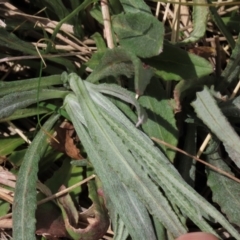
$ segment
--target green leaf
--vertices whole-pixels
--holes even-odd
[[[158,55],[162,52],[163,40],[164,29],[162,23],[158,21],[158,19],[151,15],[140,12],[136,13],[131,13],[121,14],[114,16],[112,20],[112,24],[113,28],[119,39],[119,42],[121,46],[137,55],[138,56],[143,58],[147,58]]]
[[[229,221],[239,226],[240,224],[240,211],[239,207],[240,203],[239,183],[210,169],[208,169],[208,178],[207,185],[211,188],[212,192],[212,197],[213,201],[217,203],[220,207],[224,214],[228,217]],[[212,165],[232,175],[231,170],[221,157],[218,152],[216,152],[210,155],[206,155],[208,162]],[[227,195],[227,200],[225,199]]]
[[[97,52],[93,54],[91,58],[86,64],[89,67],[94,70],[97,67],[107,48],[103,38],[102,37],[99,33],[95,33],[95,34],[91,36],[94,40],[96,44],[97,48]]]
[[[109,0],[110,9],[113,13],[114,14],[118,14],[122,12],[123,10],[122,6],[119,0]]]
[[[59,17],[59,20],[63,19],[65,17],[69,14],[69,12],[65,6],[64,5],[62,1],[57,1],[45,0],[41,1],[42,0],[36,2],[39,2],[39,5],[44,6],[51,10],[54,14]]]
[[[0,152],[0,156],[8,155],[9,154],[13,152],[16,148],[24,143],[24,140],[22,138],[18,137],[6,137],[4,138],[0,138],[1,147]]]
[[[219,29],[221,33],[225,36],[227,41],[232,49],[234,48],[235,44],[235,43],[234,39],[232,35],[228,30],[226,26],[223,21],[219,15],[217,8],[218,7],[213,6],[209,6],[209,8],[211,15],[212,19]],[[210,0],[205,1],[210,4],[212,4],[212,1]]]
[[[105,197],[107,197],[107,204],[110,200],[112,207],[108,210],[113,211],[117,211],[121,218],[124,222],[129,232],[133,239],[155,239],[154,231],[153,231],[148,214],[137,197],[130,189],[125,186],[116,173],[112,171],[108,164],[102,164],[102,159],[93,143],[91,138],[85,128],[81,123],[80,109],[80,105],[76,105],[76,103],[77,99],[69,98],[69,94],[65,100],[66,105],[66,109],[69,114],[70,115],[76,130],[79,136],[81,136],[81,141],[85,148],[89,157],[95,168],[95,169],[103,184]],[[112,194],[116,192],[119,194]]]
[[[0,200],[0,216],[4,216],[5,215],[9,212],[10,208],[10,204],[9,203],[2,200]]]
[[[235,11],[233,11],[223,16],[222,19],[224,23],[230,31],[234,31],[238,33],[240,32],[240,17],[236,9]]]
[[[0,118],[5,118],[9,116],[14,113],[17,109],[24,108],[28,106],[37,102],[38,100],[41,101],[49,99],[64,98],[69,92],[65,91],[45,89],[42,89],[38,90],[34,90],[19,92],[9,94],[0,99]],[[37,95],[39,91],[39,99],[37,99]]]
[[[51,76],[39,78],[35,78],[24,80],[8,81],[10,82],[2,81],[0,83],[0,97],[1,97],[8,94],[13,93],[24,91],[31,90],[38,88],[38,85],[40,88],[49,87],[55,85],[60,85],[62,84],[61,75],[51,75]]]
[[[217,85],[216,87],[217,91],[224,91],[229,85],[230,84],[235,81],[239,79],[238,78],[240,71],[240,34],[239,32],[238,38],[235,44],[235,46],[230,57],[226,67],[223,72],[222,71],[220,82],[218,79]]]
[[[83,168],[71,165],[69,160],[66,160],[58,170],[54,172],[53,176],[46,181],[45,184],[54,193],[56,193],[62,185],[69,187],[83,180],[84,177],[83,172]],[[76,201],[79,196],[80,191],[81,193],[81,188],[76,188],[72,190],[70,194],[73,200]],[[61,181],[58,180],[61,179]]]
[[[116,78],[119,76],[124,75],[129,78],[134,75],[135,89],[139,95],[143,93],[153,74],[152,69],[147,67],[144,67],[139,58],[138,58],[132,53],[122,48],[111,49],[107,50],[95,70],[91,73],[87,79],[87,81],[94,83],[108,76],[113,76]]]
[[[181,154],[183,155],[180,155],[175,163],[175,165],[179,172],[183,178],[190,186],[194,187],[194,186],[196,175],[195,170],[196,172],[196,160],[192,159],[191,157],[184,155],[186,154]],[[197,144],[196,133],[196,125],[194,124],[189,123],[186,127],[185,131],[184,142],[183,150],[188,153],[194,156],[196,155],[196,148]]]
[[[0,123],[2,122],[11,121],[13,120],[25,118],[33,116],[40,115],[45,113],[49,113],[47,112],[51,111],[46,108],[28,108],[26,109],[19,109],[17,110],[11,115],[9,117],[3,118],[0,119]]]
[[[35,239],[35,226],[36,194],[36,186],[38,167],[38,163],[42,156],[43,156],[48,145],[47,136],[41,129],[36,136],[27,150],[23,162],[19,171],[17,180],[16,184],[14,200],[13,207],[13,238],[18,240]],[[52,127],[54,123],[59,119],[59,115],[52,115],[46,122],[43,126],[44,131],[49,131]]]
[[[101,169],[106,173],[98,176],[103,180],[110,172],[114,172],[115,178],[119,178],[130,190],[134,191],[136,195],[144,204],[148,208],[149,212],[158,218],[169,231],[173,232],[177,237],[182,231],[185,232],[183,225],[174,217],[175,212],[181,220],[180,214],[182,213],[190,218],[201,230],[216,234],[209,224],[204,220],[203,216],[208,215],[214,218],[226,228],[236,239],[240,239],[238,232],[229,223],[222,214],[184,182],[175,168],[168,160],[163,153],[156,148],[148,137],[133,126],[133,125],[120,111],[114,110],[118,117],[119,122],[105,111],[100,111],[94,105],[84,87],[82,90],[83,82],[77,76],[72,74],[70,78],[71,87],[79,97],[77,101],[81,106],[81,108],[75,104],[71,107],[72,101],[65,100],[67,110],[71,116],[75,128],[79,130],[78,134],[84,137],[87,141],[84,145],[96,170]],[[80,109],[82,109],[87,124],[85,129],[81,124],[79,118]],[[170,208],[165,195],[174,207],[174,211]],[[118,200],[116,200],[116,205],[122,205],[118,194]],[[159,191],[159,187],[164,191],[164,197]],[[147,193],[143,192],[146,185],[147,187]],[[177,211],[177,207],[181,209],[181,213]],[[102,158],[105,164],[103,169]],[[93,145],[91,149],[87,145]],[[92,153],[94,148],[96,155]],[[110,169],[105,169],[107,165]]]
[[[13,151],[11,155],[8,158],[9,162],[17,169],[21,164],[24,158],[25,152],[26,154],[26,149],[22,149],[22,150]]]
[[[147,64],[154,68],[155,68],[155,74],[161,78],[165,80],[177,80],[175,81],[183,80],[196,79],[208,75],[214,71],[210,63],[205,59],[190,53],[171,44],[167,42],[164,42],[163,52],[159,56],[153,57],[150,59],[146,59],[145,62]]]
[[[207,87],[205,87],[203,91],[197,93],[197,99],[191,103],[194,108],[198,116],[211,130],[223,143],[229,155],[238,167],[240,167],[240,161],[238,156],[240,155],[240,141],[239,137],[230,124],[217,105],[215,101]]]
[[[23,41],[16,36],[15,34],[7,32],[4,28],[0,28],[0,46],[12,49],[23,52],[23,53],[33,55],[38,55],[38,54],[35,48],[32,44],[27,42],[28,41]],[[50,61],[61,64],[62,65],[69,69],[69,70],[74,71],[76,70],[76,68],[73,63],[65,58],[59,58],[50,58],[49,61]],[[43,53],[41,50],[40,52],[43,54]]]
[[[196,4],[203,4],[207,2],[204,0],[194,0],[193,3],[194,3],[193,8],[193,22],[194,28],[189,37],[185,39],[181,42],[178,44],[180,45],[188,43],[192,43],[196,42],[205,35],[208,17],[208,6],[200,6]]]
[[[128,13],[136,13],[141,12],[143,13],[152,14],[151,11],[150,7],[142,0],[134,1],[136,0],[120,0],[121,3],[125,12]]]
[[[176,147],[178,140],[178,133],[176,125],[175,117],[174,116],[173,109],[170,104],[166,97],[166,93],[158,79],[154,78],[148,86],[145,92],[145,95],[140,98],[139,103],[144,107],[146,111],[148,116],[148,120],[141,126],[146,134],[150,137],[154,137],[162,140]],[[160,146],[161,148],[169,158],[172,162],[176,152],[164,146]]]
[[[133,155],[131,155],[129,147],[123,144],[122,140],[117,135],[110,127],[109,122],[105,122],[101,114],[93,104],[86,91],[82,89],[82,84],[79,78],[77,78],[73,75],[70,75],[70,85],[77,95],[77,96],[85,117],[90,135],[93,140],[96,150],[102,159],[105,159],[106,165],[107,163],[112,170],[116,172],[120,179],[130,190],[135,192],[139,200],[143,202],[151,213],[156,215],[164,225],[172,228],[172,232],[177,236],[185,232],[184,228],[173,211],[165,198],[158,189],[156,185],[149,178],[147,174],[139,165]],[[149,226],[144,228],[145,232]],[[95,169],[99,168],[95,165]]]
[[[112,108],[109,105],[109,101],[102,96],[101,94],[97,94],[96,91],[102,93],[113,96],[133,105],[136,109],[138,116],[138,121],[136,124],[137,127],[141,124],[147,121],[147,115],[145,111],[136,99],[131,92],[117,85],[113,84],[103,84],[95,85],[91,84],[91,86],[87,81],[86,86],[90,93],[92,99],[103,108],[107,111]],[[111,111],[108,112],[111,114]],[[114,113],[113,116],[115,115]]]

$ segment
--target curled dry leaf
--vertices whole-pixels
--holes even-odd
[[[77,211],[69,194],[66,194],[58,199],[58,204],[62,211],[63,219],[64,217],[65,226],[67,230],[69,235],[74,239],[89,240],[97,240],[104,236],[109,226],[109,218],[107,210],[105,207],[104,200],[101,196],[98,195],[98,191],[94,181],[90,181],[88,184],[89,192],[89,196],[93,203],[91,207],[85,211],[80,213]],[[63,185],[60,190],[64,189]]]
[[[62,152],[66,154],[70,157],[78,160],[83,158],[80,153],[80,151],[76,146],[74,142],[73,135],[75,131],[73,126],[72,124],[68,122],[64,122],[61,126],[58,127],[57,126],[55,139],[51,139],[50,144],[55,150]]]

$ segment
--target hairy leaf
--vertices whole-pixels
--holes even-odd
[[[111,95],[133,105],[136,109],[138,116],[138,121],[136,124],[137,128],[140,124],[147,122],[147,115],[144,109],[135,98],[131,92],[117,85],[111,84],[103,84],[95,85],[87,83],[86,82],[86,87],[87,87],[93,100],[102,107],[106,110],[111,109],[111,103],[100,94],[97,94],[96,91],[109,95]],[[111,113],[111,111],[108,112]]]
[[[240,141],[239,137],[229,123],[217,105],[214,99],[211,95],[207,87],[205,87],[203,91],[197,93],[197,99],[192,102],[192,107],[193,106],[198,116],[224,144],[229,155],[238,167],[240,167],[240,162],[239,158],[240,152]]]
[[[214,170],[209,169],[207,170],[208,174],[208,179],[207,183],[211,189],[212,191],[213,197],[213,201],[217,203],[226,216],[228,217],[229,221],[239,226],[240,224],[240,203],[239,198],[240,200],[240,194],[238,190],[239,188],[239,183],[238,183],[233,180],[214,171]],[[206,155],[207,157],[208,162],[212,165],[224,171],[233,175],[230,168],[227,165],[219,154],[220,153],[216,152],[210,155]]]
[[[134,53],[138,56],[143,58],[147,58],[158,55],[162,52],[163,39],[164,29],[162,23],[157,20],[154,16],[140,12],[136,13],[132,13],[121,14],[114,16],[112,20],[113,28],[117,35],[121,46]]]
[[[2,81],[0,83],[0,97],[1,97],[8,94],[13,93],[35,89],[39,86],[41,88],[52,86],[54,85],[58,85],[62,84],[61,75],[51,75],[51,76],[39,78],[35,78],[24,80],[19,80],[6,82]]]
[[[5,118],[11,115],[12,114],[18,109],[24,108],[32,104],[37,103],[38,100],[41,101],[49,99],[62,98],[63,98],[70,92],[66,91],[55,90],[45,89],[40,89],[39,92],[39,99],[37,98],[38,90],[34,90],[19,92],[9,94],[0,99],[0,118]]]
[[[99,64],[94,71],[86,80],[94,83],[108,76],[112,76],[117,77],[123,75],[129,78],[134,75],[135,89],[139,95],[143,93],[153,74],[152,69],[147,67],[143,67],[143,66],[139,58],[138,58],[132,53],[122,48],[111,49],[106,51]]]
[[[77,99],[70,98],[67,96],[65,100],[66,106],[67,111],[71,117],[74,125],[79,136],[81,136],[81,140],[87,152],[90,159],[94,166],[96,171],[102,182],[104,187],[104,195],[110,199],[113,206],[114,211],[117,211],[121,218],[124,222],[129,232],[133,239],[141,239],[142,237],[145,239],[155,239],[154,233],[152,228],[148,214],[146,215],[143,208],[138,208],[140,203],[138,199],[132,191],[127,188],[120,180],[118,176],[111,169],[107,164],[102,164],[102,159],[99,154],[88,133],[81,123],[81,117],[79,118],[81,111],[79,111],[80,107],[75,104],[74,101],[77,102]],[[145,229],[146,225],[148,227]]]
[[[128,13],[134,13],[141,12],[151,14],[151,10],[149,6],[142,0],[134,1],[136,0],[120,0],[121,3],[125,12]]]
[[[35,239],[35,226],[36,194],[36,186],[38,167],[38,163],[42,156],[43,156],[48,145],[47,140],[47,135],[41,130],[40,130],[27,150],[23,162],[19,171],[16,186],[13,207],[13,238],[18,240]],[[52,127],[59,117],[59,115],[52,115],[46,122],[43,126],[45,131],[49,131]]]
[[[224,217],[209,203],[184,182],[177,171],[169,162],[165,155],[155,148],[151,140],[145,135],[137,129],[133,127],[131,123],[120,111],[114,110],[118,116],[119,122],[105,111],[98,111],[96,107],[90,99],[88,94],[83,87],[83,83],[76,75],[70,74],[70,86],[74,90],[78,97],[78,101],[82,108],[86,119],[88,131],[90,131],[90,137],[84,136],[88,138],[88,142],[94,144],[97,153],[101,155],[100,160],[104,159],[107,166],[125,183],[128,188],[133,189],[137,196],[146,206],[151,214],[155,215],[171,232],[177,231],[173,234],[178,236],[182,225],[180,222],[171,223],[168,221],[175,221],[174,212],[170,209],[166,200],[154,186],[152,183],[157,184],[165,193],[171,203],[181,208],[181,212],[187,216],[203,231],[211,232],[216,234],[206,221],[202,217],[208,215],[214,218],[226,228],[235,238],[240,239],[238,233]],[[87,130],[80,124],[79,120],[75,120],[74,126],[81,129],[80,134]],[[71,107],[73,121],[76,109]],[[100,164],[96,161],[93,164],[97,170]],[[145,186],[148,186],[148,192],[144,193]],[[143,183],[135,185],[138,179]],[[158,198],[157,204],[153,201]],[[69,102],[66,101],[66,107]],[[92,152],[87,151],[89,155]],[[136,179],[135,176],[140,176]],[[178,216],[181,213],[177,212]],[[109,174],[107,170],[106,174]]]

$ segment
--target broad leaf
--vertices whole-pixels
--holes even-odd
[[[158,19],[151,15],[140,12],[136,13],[131,13],[121,14],[114,16],[112,20],[113,28],[119,39],[120,45],[129,51],[134,52],[138,57],[146,58],[158,55],[162,52],[163,39],[164,29],[162,23],[158,21]]]
[[[177,146],[178,132],[176,127],[176,123],[174,115],[173,110],[169,102],[166,98],[166,93],[158,79],[154,78],[148,86],[145,92],[145,95],[140,98],[139,103],[144,107],[146,111],[148,116],[148,120],[141,126],[146,134],[150,137],[154,137],[162,140],[174,146]],[[172,162],[175,155],[175,151],[173,151],[164,146],[160,146]]]
[[[196,79],[210,74],[213,70],[211,64],[205,59],[190,53],[171,44],[167,42],[164,42],[163,52],[158,56],[150,58],[145,60],[145,63],[156,69],[155,70],[155,74],[161,78],[165,80],[185,80]]]
[[[125,12],[128,13],[134,13],[141,12],[149,14],[152,14],[151,11],[150,7],[142,0],[134,1],[136,0],[120,0],[121,3]]]
[[[86,80],[94,83],[108,76],[112,76],[117,77],[123,75],[129,78],[134,75],[135,89],[139,95],[143,93],[152,76],[153,73],[151,68],[145,67],[142,64],[139,58],[138,58],[132,53],[122,48],[111,49],[106,51],[99,64],[94,71]]]

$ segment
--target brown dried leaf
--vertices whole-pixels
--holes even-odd
[[[49,202],[39,206],[36,212],[36,217],[37,221],[36,226],[36,234],[39,235],[44,236],[48,239],[63,237],[69,237],[69,236],[66,230],[63,218],[61,212],[53,202]]]
[[[73,135],[75,131],[73,125],[68,122],[63,122],[65,123],[61,126],[57,127],[56,131],[57,135],[56,135],[55,139],[51,139],[50,144],[55,150],[62,152],[66,154],[70,157],[78,160],[83,158],[80,153],[80,151],[76,146],[74,142]]]
[[[58,202],[64,216],[65,226],[70,236],[75,239],[88,240],[97,240],[104,236],[109,226],[109,219],[108,215],[103,199],[99,198],[96,187],[94,182],[89,182],[89,191],[90,193],[89,198],[93,201],[93,205],[86,211],[79,214],[76,209],[69,195],[67,194],[59,198]]]

